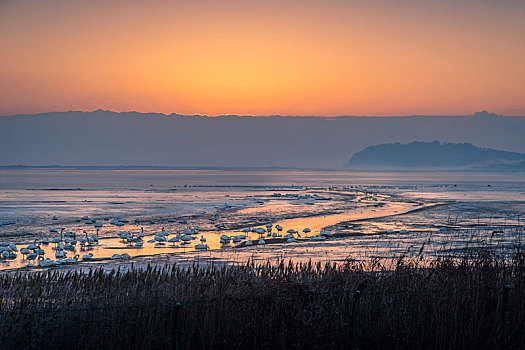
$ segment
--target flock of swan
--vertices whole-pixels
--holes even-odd
[[[24,268],[49,267],[78,263],[80,258],[84,261],[93,260],[93,252],[82,255],[76,253],[72,258],[68,256],[68,252],[75,253],[78,246],[83,251],[99,244],[99,226],[96,221],[85,216],[75,221],[84,220],[88,224],[97,227],[96,234],[90,236],[85,230],[81,236],[74,232],[63,229],[51,228],[50,232],[58,235],[50,239],[46,237],[39,242],[35,239],[31,244],[19,249],[15,243],[7,242],[0,242],[0,258],[5,260],[17,258],[17,253],[21,254],[23,259],[29,262]],[[241,234],[235,235],[224,234],[220,236],[220,246],[227,246],[232,242],[237,247],[267,244],[264,238],[281,238],[287,243],[297,242],[297,238],[301,238],[301,234],[297,230],[289,229],[283,236],[283,228],[279,225],[273,225],[269,223],[262,227],[244,228]],[[206,237],[201,233],[205,230],[198,226],[187,227],[180,233],[169,233],[163,229],[146,242],[157,245],[176,244],[183,246],[190,245],[200,235],[199,243],[194,245],[195,250],[209,250]],[[140,248],[144,246],[145,234],[143,228],[136,234],[129,231],[122,231],[118,233],[118,238],[125,244],[130,247]],[[311,236],[309,240],[324,240],[332,234],[328,231],[322,229],[318,235]],[[55,259],[47,257],[42,245],[47,246],[53,244]],[[212,217],[208,219],[213,222],[217,231],[225,229],[225,224],[215,222],[218,218]],[[114,260],[131,258],[130,254],[113,254],[110,259]],[[123,226],[129,222],[125,219],[115,219],[110,223],[117,226]],[[307,236],[311,231],[308,227],[301,231]],[[253,242],[250,236],[253,232],[259,237]],[[187,224],[187,220],[179,220],[179,224]],[[167,222],[176,222],[173,218]]]
[[[220,243],[224,246],[231,243],[236,244],[244,244],[241,246],[252,246],[254,243],[249,236],[251,232],[259,235],[256,245],[265,245],[264,236],[272,238],[282,238],[288,243],[298,242],[296,238],[301,238],[300,232],[290,228],[284,236],[282,234],[283,228],[279,225],[275,226],[276,232],[273,232],[273,224],[266,224],[265,228],[247,228],[243,229],[241,234],[235,235],[228,235],[224,234],[220,236]],[[170,243],[173,245],[179,243],[183,245],[191,244],[203,230],[200,226],[196,226],[192,228],[187,227],[182,233],[177,233],[173,234],[163,230],[155,234],[152,239],[146,242],[160,245]],[[127,231],[122,231],[118,234],[123,243],[140,248],[143,244],[144,235],[143,228],[139,233],[135,235],[131,232]],[[210,248],[206,243],[207,239],[201,234],[200,242],[193,247],[197,250],[206,250]],[[310,237],[311,240],[324,240],[332,234],[328,231],[322,229],[318,235]],[[223,223],[215,224],[215,229],[220,230],[226,226]],[[303,229],[304,234],[311,232],[310,228]],[[178,223],[187,223],[184,219]],[[217,219],[213,217],[209,220],[214,221]]]
[[[66,264],[74,264],[78,262],[80,255],[76,254],[71,258],[67,258],[67,251],[75,252],[77,244],[82,248],[97,244],[99,240],[98,235],[98,229],[96,235],[90,236],[84,231],[86,237],[77,237],[76,232],[64,232],[65,229],[60,229],[60,235],[51,239],[45,238],[37,243],[36,239],[29,245],[18,250],[16,243],[6,242],[0,242],[0,258],[5,259],[17,259],[17,251],[21,254],[23,258],[30,262],[24,267],[49,267]],[[45,256],[46,252],[40,245],[55,244],[55,260]],[[82,256],[82,260],[90,260],[94,255],[90,253]],[[49,230],[56,233],[58,229]]]

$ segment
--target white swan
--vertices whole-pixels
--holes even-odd
[[[99,229],[97,229],[96,232],[97,233],[90,238],[92,238],[94,242],[98,243],[99,239]]]
[[[75,258],[69,258],[65,259],[65,263],[69,264],[73,264],[78,262],[79,255],[77,254],[73,257]]]
[[[164,239],[164,237],[157,234],[156,236],[155,234],[154,240],[157,242],[162,243],[160,242],[165,242],[167,241],[165,237]]]
[[[38,248],[38,246],[36,244],[36,240],[37,242],[36,238],[33,243],[29,245],[28,245],[27,249],[32,250],[34,250]]]
[[[309,239],[316,241],[325,240],[326,240],[326,237],[322,235],[318,235],[320,236],[314,236]]]
[[[60,236],[59,237],[55,237],[51,240],[51,244],[52,243],[56,244],[56,246],[61,242],[63,238],[63,234],[64,228],[62,228],[60,232]]]
[[[37,259],[38,255],[39,254],[33,253],[32,253],[27,256],[27,260],[29,261]]]
[[[169,243],[173,243],[173,244],[180,241],[181,240],[177,237],[173,237],[168,240]]]
[[[55,257],[58,259],[65,258],[67,256],[67,252],[66,252],[62,250],[57,250],[55,254]]]
[[[20,252],[23,256],[31,254],[31,251],[27,248],[22,248],[21,247]]]
[[[181,238],[181,240],[185,242],[189,242],[189,241],[193,240],[193,237],[190,236],[185,234],[185,236],[184,234]]]
[[[57,263],[55,261],[48,258],[45,259],[41,258],[40,260],[39,258],[38,265],[40,267],[52,267],[57,265]]]

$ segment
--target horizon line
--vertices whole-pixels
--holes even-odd
[[[170,113],[158,112],[144,112],[132,110],[122,111],[117,111],[101,108],[91,110],[61,110],[30,113],[22,113],[6,115],[0,115],[0,117],[34,116],[43,114],[60,113],[89,113],[102,112],[118,114],[126,114],[130,113],[145,114],[154,114],[168,116],[193,117],[205,117],[209,118],[232,117],[241,117],[245,118],[249,117],[258,118],[284,117],[299,118],[385,118],[408,117],[477,117],[481,116],[496,117],[523,118],[525,115],[511,115],[511,116],[488,112],[484,110],[470,114],[416,114],[379,116],[375,115],[338,115],[334,116],[316,115],[283,115],[279,114],[263,115],[245,114],[241,115],[237,114],[220,114],[216,115],[200,114],[181,114],[174,112]]]
[[[355,168],[344,166],[329,168],[288,167],[272,166],[251,167],[209,166],[182,166],[178,167],[174,166],[136,165],[117,165],[113,166],[79,165],[0,165],[0,170],[19,169],[45,169],[76,170],[132,170],[136,171],[147,170],[195,170],[218,171],[268,171],[283,170],[306,171],[317,171],[321,172],[325,171],[346,172],[433,172],[437,171],[442,172],[462,172],[473,173],[486,172],[491,173],[495,172],[500,173],[508,173],[525,172],[525,170],[517,169],[507,170],[497,169],[493,170],[487,169],[473,169],[451,168],[427,168],[423,167],[419,168],[382,168],[378,169],[370,168]]]

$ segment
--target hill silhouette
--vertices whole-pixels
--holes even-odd
[[[442,143],[438,141],[430,142],[416,142],[406,144],[392,143],[370,146],[352,156],[347,166],[356,169],[420,169],[433,168],[467,170],[525,170],[525,154],[478,147],[468,143]]]

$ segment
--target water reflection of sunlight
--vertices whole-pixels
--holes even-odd
[[[246,257],[241,249],[234,249],[235,243],[221,244],[221,235],[235,236],[243,234],[247,236],[245,240],[257,240],[259,235],[252,232],[244,232],[240,230],[202,231],[192,235],[195,239],[187,244],[181,242],[171,243],[149,243],[148,241],[153,240],[157,232],[146,233],[143,239],[143,246],[139,247],[128,243],[119,237],[101,237],[97,243],[83,248],[77,245],[74,250],[65,251],[68,255],[64,258],[72,258],[77,254],[81,257],[90,253],[94,255],[92,260],[109,259],[115,254],[127,254],[131,257],[139,257],[166,254],[183,254],[196,251],[195,247],[200,241],[201,237],[209,247],[210,251],[202,251],[193,256],[210,256],[212,250],[230,251],[240,257]],[[409,203],[394,202],[379,208],[375,208],[374,212],[369,211],[370,207],[357,206],[342,213],[302,218],[294,218],[273,223],[273,232],[276,232],[275,227],[279,224],[283,229],[281,236],[289,230],[296,230],[301,238],[305,238],[318,235],[320,230],[328,226],[334,225],[340,222],[365,218],[385,216],[400,211],[407,211],[414,208],[417,204]],[[30,262],[20,255],[17,259],[11,260],[0,268],[21,268]],[[264,257],[268,255],[265,251],[275,255],[275,247],[265,247],[257,246],[254,253],[252,248],[248,254]],[[55,259],[56,249],[56,244],[39,244],[45,252],[45,257]],[[279,245],[280,249],[286,254],[290,254],[295,249],[304,251],[304,247],[294,247]],[[317,250],[314,245],[309,244],[304,257],[310,257],[315,256]],[[171,232],[166,238],[174,237],[177,232]],[[312,232],[304,233],[304,228],[309,228]],[[130,231],[132,235],[137,236],[137,232]],[[266,228],[262,224],[259,228]],[[19,245],[20,249],[25,245]]]
[[[297,230],[302,237],[298,243],[282,244],[272,244],[235,249],[233,243],[226,245],[220,243],[220,235],[240,235],[243,229],[218,231],[210,224],[189,244],[156,244],[146,243],[161,229],[160,224],[148,226],[143,248],[128,246],[117,237],[118,229],[105,223],[102,229],[104,233],[97,245],[84,249],[78,248],[66,254],[70,257],[92,253],[95,259],[109,259],[114,254],[126,254],[152,261],[184,260],[244,262],[251,257],[260,261],[281,256],[292,257],[297,261],[306,261],[310,259],[344,260],[349,256],[359,257],[372,256],[384,257],[414,249],[430,239],[428,250],[444,247],[448,249],[459,249],[466,239],[463,231],[443,232],[427,229],[434,224],[422,219],[419,223],[394,217],[379,221],[352,223],[344,231],[352,233],[376,233],[375,235],[332,238],[326,241],[312,242],[303,238],[318,234],[322,228],[343,222],[365,218],[374,218],[401,213],[414,208],[416,204],[389,201],[390,196],[384,194],[402,194],[416,199],[427,198],[432,200],[451,199],[500,200],[504,201],[523,200],[523,191],[476,191],[442,190],[434,186],[423,190],[415,185],[406,189],[359,186],[353,189],[309,189],[302,187],[288,191],[284,189],[229,187],[182,187],[181,183],[194,181],[195,172],[182,171],[177,174],[186,174],[183,181],[175,186],[172,181],[163,180],[162,184],[152,181],[154,188],[145,187],[143,178],[124,183],[112,173],[108,175],[112,182],[109,186],[106,179],[90,188],[78,189],[71,185],[71,190],[49,191],[38,176],[37,185],[25,186],[23,190],[12,188],[2,189],[1,194],[2,215],[15,217],[24,224],[18,233],[25,229],[32,234],[48,230],[50,217],[56,214],[60,219],[73,218],[80,213],[95,217],[103,216],[140,218],[140,221],[166,217],[174,213],[179,217],[186,216],[190,217],[217,212],[223,206],[237,206],[236,213],[245,222],[269,222],[283,226],[283,233],[290,229]],[[347,195],[346,200],[337,201],[336,205],[320,200],[286,198],[282,200],[272,197],[273,192],[309,194],[309,190],[322,196]],[[344,173],[324,174],[308,177],[308,184],[317,183],[321,186],[331,182],[327,179],[328,174],[338,181],[350,181]],[[29,262],[19,255],[15,260],[0,260],[0,269],[21,267]],[[195,247],[202,234],[211,250],[205,251],[195,251]],[[375,180],[373,173],[365,173],[359,182],[353,177],[352,182],[368,183]],[[54,245],[41,246],[45,251],[45,256],[55,259]],[[62,225],[80,232],[87,227],[64,221]],[[468,240],[485,244],[488,240],[487,235],[481,234]],[[510,242],[507,233],[497,237],[504,245]],[[120,229],[135,231],[141,226],[129,224]],[[282,172],[286,175],[303,176],[304,172]],[[165,228],[176,233],[180,226],[169,225]],[[211,176],[201,183],[216,183],[216,178]],[[424,178],[425,182],[434,174],[415,174]],[[91,173],[81,179],[88,182],[93,178]],[[302,230],[307,227],[311,229],[310,233],[304,235]],[[249,238],[256,240],[259,235],[251,233]],[[234,178],[235,185],[245,174]],[[476,219],[468,219],[463,223],[475,223]],[[381,180],[391,175],[380,173]],[[444,181],[436,175],[434,182]],[[289,220],[271,218],[295,217]],[[317,215],[326,211],[329,215]],[[107,260],[99,263],[109,265]],[[158,172],[167,175],[173,172]],[[55,179],[54,172],[50,178]],[[297,216],[316,215],[308,217]]]

